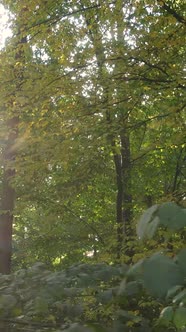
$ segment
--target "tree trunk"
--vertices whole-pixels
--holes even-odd
[[[92,18],[88,12],[84,13],[87,26],[88,35],[92,42],[94,47],[98,70],[98,75],[100,79],[100,84],[103,88],[103,103],[106,110],[106,116],[105,118],[108,130],[108,141],[111,146],[115,168],[117,192],[116,201],[116,216],[117,238],[117,259],[120,259],[124,241],[127,237],[132,235],[132,230],[131,226],[132,214],[131,179],[130,146],[129,134],[125,129],[128,117],[127,113],[123,112],[123,107],[126,106],[119,103],[118,109],[110,110],[109,103],[109,97],[112,105],[112,91],[110,91],[109,80],[109,73],[107,78],[105,67],[105,54],[104,45],[102,42],[102,36],[99,30],[97,19]],[[123,21],[122,6],[120,2],[116,7],[117,27],[117,43],[123,43]],[[115,112],[122,121],[124,127],[121,128],[121,123],[118,122],[118,132],[113,132],[112,125],[119,120],[112,116]],[[117,96],[119,101],[123,99],[124,88],[121,92],[117,85],[116,89],[117,91]],[[114,73],[120,72],[120,69],[123,64],[118,60],[115,65]],[[116,147],[116,141],[120,147],[120,151],[118,154]]]
[[[2,182],[1,198],[0,207],[0,273],[6,274],[10,274],[11,270],[12,244],[13,213],[15,202],[15,190],[13,186],[13,181],[15,177],[16,169],[15,171],[16,148],[16,141],[18,136],[18,132],[19,118],[20,108],[19,104],[16,99],[17,92],[20,92],[23,80],[23,71],[24,66],[16,66],[17,63],[23,64],[24,60],[24,48],[21,46],[26,43],[26,38],[23,34],[23,29],[19,28],[15,47],[17,47],[17,51],[15,57],[14,72],[14,76],[16,80],[16,86],[14,91],[12,91],[12,102],[11,100],[12,109],[10,109],[10,116],[6,123],[6,126],[8,134],[8,138],[6,144],[2,153],[2,163],[3,167]],[[23,8],[23,12],[26,10]]]
[[[117,191],[116,204],[116,213],[117,233],[117,259],[120,259],[121,255],[122,246],[123,242],[124,227],[123,218],[123,190],[122,171],[122,164],[121,155],[117,154],[114,155],[114,159],[116,174]]]
[[[15,174],[14,162],[15,160],[15,153],[14,144],[17,137],[17,131],[18,119],[19,118],[15,117],[9,120],[7,124],[9,135],[6,147],[3,156],[4,163],[3,168],[4,174],[3,172],[2,187],[1,199],[0,222],[0,273],[9,274],[11,269],[12,242],[12,231],[13,217],[13,213],[15,198],[15,191],[11,183],[14,178]]]
[[[123,191],[123,211],[124,225],[125,223],[124,229],[125,235],[129,237],[133,235],[133,231],[131,226],[132,216],[132,205],[131,184],[131,164],[130,147],[130,143],[129,134],[124,132],[121,136],[121,145],[122,165],[122,171]]]

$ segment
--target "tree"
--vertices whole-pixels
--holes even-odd
[[[14,182],[17,194],[16,213],[19,218],[16,227],[16,238],[25,241],[31,240],[32,231],[39,234],[33,238],[42,245],[36,252],[36,258],[39,254],[44,258],[43,242],[39,242],[43,223],[43,219],[47,219],[48,235],[53,231],[53,238],[58,240],[58,246],[53,246],[52,263],[55,259],[55,247],[57,258],[69,256],[69,252],[77,253],[73,256],[87,259],[85,252],[95,250],[97,257],[105,257],[109,260],[122,259],[131,260],[134,253],[135,231],[134,217],[141,211],[144,205],[151,205],[168,195],[180,202],[184,197],[184,128],[185,116],[183,112],[185,106],[184,93],[185,88],[183,75],[184,63],[184,21],[179,19],[182,8],[181,3],[171,4],[148,1],[132,4],[119,1],[106,4],[86,1],[54,3],[50,1],[30,4],[6,2],[14,14],[14,25],[19,26],[21,8],[28,7],[21,21],[28,36],[22,88],[22,110],[19,122],[19,152],[16,157],[16,177]],[[78,245],[74,248],[75,235],[80,229],[82,236]],[[40,222],[33,223],[31,216],[33,210]],[[55,236],[63,232],[63,237]],[[6,56],[10,54],[7,47]],[[47,238],[47,232],[42,235]],[[61,240],[66,246],[61,246]]]
[[[21,105],[19,101],[19,96],[22,92],[23,79],[25,59],[25,45],[27,41],[24,29],[24,25],[18,24],[16,28],[16,39],[15,37],[10,47],[9,52],[13,53],[14,49],[14,55],[10,54],[7,60],[6,57],[6,52],[3,52],[1,62],[2,62],[3,70],[2,74],[5,75],[6,73],[7,66],[10,66],[10,70],[8,70],[10,77],[3,79],[3,98],[4,96],[3,104],[1,105],[3,112],[2,116],[6,126],[7,134],[3,139],[4,146],[2,148],[2,183],[1,196],[0,219],[0,273],[9,274],[11,269],[12,243],[13,212],[15,204],[15,190],[13,186],[13,182],[15,177],[15,162],[17,151],[17,146],[18,131],[20,112]],[[24,17],[25,7],[23,7],[19,14]],[[7,84],[10,84],[11,79],[15,80],[12,83],[10,88],[7,88]],[[5,61],[5,66],[3,65],[3,61]]]

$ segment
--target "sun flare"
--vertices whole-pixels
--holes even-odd
[[[9,18],[8,13],[8,11],[2,6],[4,5],[0,5],[0,47],[1,49],[4,45],[6,40],[6,38],[11,36],[11,30],[8,23]]]

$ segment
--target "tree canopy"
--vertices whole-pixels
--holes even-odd
[[[1,78],[0,95],[0,193],[0,272],[6,274],[27,268],[36,262],[44,263],[51,271],[60,271],[77,263],[95,264],[95,271],[100,264],[111,266],[137,263],[148,254],[154,254],[144,265],[148,271],[164,265],[170,267],[173,276],[169,284],[162,278],[162,286],[165,296],[171,287],[182,285],[180,274],[169,257],[154,253],[158,249],[167,251],[171,255],[184,247],[185,233],[186,138],[185,133],[186,116],[185,71],[186,49],[186,9],[183,1],[122,0],[108,1],[97,0],[29,1],[0,0],[9,13],[9,23],[12,33],[0,51]],[[152,284],[147,272],[145,282],[152,291],[150,295],[158,297],[163,291]],[[137,221],[144,210],[146,214],[141,217],[136,230]],[[138,241],[138,237],[146,239],[146,243]],[[112,282],[112,267],[109,273]]]

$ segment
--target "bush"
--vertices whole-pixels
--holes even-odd
[[[0,275],[0,306],[1,322],[5,332],[5,324],[9,331],[42,331],[86,332],[155,331],[184,331],[186,327],[186,289],[185,285],[186,275],[186,249],[182,248],[179,252],[174,255],[167,253],[158,252],[141,260],[132,266],[122,265],[108,265],[103,263],[91,265],[85,264],[76,264],[67,269],[56,272],[48,271],[42,263],[37,263],[29,269],[22,269],[9,276]],[[165,203],[151,207],[145,212],[138,223],[137,230],[139,238],[143,241],[153,237],[158,228],[178,232],[186,226],[186,211],[173,203]]]

